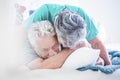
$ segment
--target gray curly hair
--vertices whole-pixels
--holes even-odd
[[[77,42],[78,43],[80,39],[85,39],[86,35],[86,25],[84,20],[81,16],[76,13],[66,9],[63,9],[63,10],[59,12],[55,18],[55,20],[54,24],[58,39],[59,43],[63,45],[63,47],[70,47],[68,48],[76,46]]]
[[[33,23],[28,31],[28,39],[32,45],[34,45],[37,39],[45,36],[54,36],[55,35],[55,31],[53,26],[49,21],[45,20],[46,21],[38,21],[40,22]]]

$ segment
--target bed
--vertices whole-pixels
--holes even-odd
[[[21,68],[14,70],[16,69],[11,70],[7,70],[6,73],[8,74],[4,75],[6,76],[1,79],[4,80],[120,80],[120,69],[116,71],[112,74],[105,74],[99,71],[94,71],[88,70],[83,72],[71,69],[53,69],[55,70],[49,69],[33,70],[34,71],[29,70],[25,67],[21,67]],[[12,75],[11,73],[12,71]]]
[[[106,74],[100,71],[96,71],[90,70],[80,71],[73,69],[63,68],[65,69],[60,68],[62,69],[48,69],[34,70],[30,70],[26,67],[24,66],[22,66],[18,69],[13,69],[14,73],[11,74],[11,72],[6,71],[7,74],[5,75],[8,77],[2,77],[6,80],[20,80],[18,79],[23,80],[120,80],[120,69],[118,69],[114,72],[111,74]],[[115,44],[114,43],[112,44],[108,44],[106,45],[107,49],[109,49],[120,50],[120,48],[119,43]]]

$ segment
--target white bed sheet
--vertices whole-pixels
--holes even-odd
[[[13,70],[9,70],[9,73],[8,70],[6,76],[4,76],[2,80],[120,80],[120,69],[111,74],[105,74],[99,71],[90,71],[92,70],[82,71],[83,72],[79,71],[70,69],[53,69],[55,70],[49,69],[33,70],[32,71],[24,68],[25,69],[21,68],[23,69]]]
[[[75,70],[71,70],[65,69],[67,70],[63,70],[57,69],[59,70],[44,70],[32,71],[31,73],[32,75],[31,76],[35,75],[33,76],[40,74],[41,77],[38,78],[42,78],[39,80],[120,80],[120,70],[115,72],[116,73],[110,74],[112,75],[107,75],[98,71],[99,72],[92,71],[90,70],[82,72]],[[35,78],[33,77],[32,77],[33,79]]]

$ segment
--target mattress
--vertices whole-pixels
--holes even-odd
[[[94,71],[90,70],[84,71],[79,71],[71,69],[48,69],[34,70],[30,70],[24,67],[25,68],[19,69],[7,70],[6,74],[7,73],[2,79],[3,80],[120,80],[120,69],[111,74],[106,74],[99,71]]]

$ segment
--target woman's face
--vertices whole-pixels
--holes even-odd
[[[43,58],[47,58],[54,55],[58,53],[61,49],[56,37],[54,36],[49,36],[51,37],[45,36],[47,37],[42,37],[37,40],[35,45],[33,46],[35,51],[36,51],[37,54]]]

